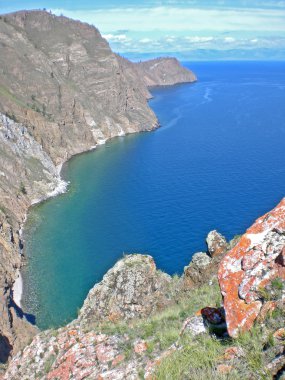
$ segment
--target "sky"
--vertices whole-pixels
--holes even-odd
[[[113,50],[131,58],[138,59],[144,56],[176,54],[180,58],[197,60],[206,59],[285,59],[285,0],[224,0],[166,0],[162,1],[154,0],[139,1],[93,0],[70,1],[66,0],[27,1],[13,0],[0,0],[0,13],[5,13],[21,9],[47,9],[58,15],[63,15],[95,25],[109,42]]]

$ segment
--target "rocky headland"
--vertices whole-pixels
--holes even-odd
[[[33,204],[64,191],[67,185],[60,179],[60,169],[63,163],[74,155],[91,149],[111,138],[141,131],[149,131],[158,127],[157,119],[147,102],[151,95],[148,89],[149,83],[146,77],[149,70],[153,85],[166,85],[185,82],[192,82],[197,79],[192,72],[184,68],[173,58],[153,60],[148,69],[138,64],[132,63],[112,52],[107,42],[95,27],[63,17],[57,17],[45,11],[22,11],[0,16],[0,197],[0,362],[4,362],[14,353],[25,346],[37,331],[35,327],[28,323],[22,310],[14,301],[13,288],[23,261],[23,244],[21,232],[28,208]]]
[[[283,379],[285,366],[284,295],[285,271],[285,199],[271,211],[256,221],[245,233],[229,242],[217,231],[211,231],[206,238],[208,251],[196,253],[182,275],[172,277],[158,270],[151,256],[136,254],[125,256],[90,291],[76,319],[66,326],[41,332],[27,321],[25,314],[15,302],[13,287],[24,259],[21,232],[28,208],[33,204],[64,190],[66,185],[60,178],[60,166],[73,155],[92,149],[113,137],[158,128],[158,121],[146,102],[151,96],[148,87],[196,81],[195,74],[183,68],[173,57],[134,64],[115,54],[95,27],[40,11],[23,11],[0,16],[0,288],[0,380],[59,379],[113,379]]]

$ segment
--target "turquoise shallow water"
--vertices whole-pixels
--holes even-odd
[[[43,203],[32,210],[25,228],[26,249],[28,264],[24,271],[24,293],[23,304],[26,311],[35,315],[38,327],[58,326],[74,318],[88,291],[124,253],[136,252],[149,253],[153,255],[159,268],[170,273],[181,273],[190,260],[193,253],[205,249],[204,239],[211,229],[217,229],[229,238],[244,231],[256,218],[274,206],[285,195],[285,63],[236,62],[206,63],[190,64],[200,80],[196,83],[151,90],[155,98],[149,103],[158,116],[162,127],[156,131],[114,139],[93,152],[75,157],[64,167],[63,175],[70,183],[68,193]]]

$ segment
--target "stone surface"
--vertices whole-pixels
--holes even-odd
[[[169,302],[169,291],[172,281],[170,276],[157,270],[153,258],[146,255],[135,254],[126,256],[115,264],[115,266],[107,272],[102,281],[93,288],[89,293],[79,314],[79,320],[84,324],[88,324],[95,321],[109,320],[111,321],[126,320],[134,318],[139,318],[148,316],[154,312],[163,309]]]
[[[257,220],[246,232],[241,238],[237,245],[230,251],[226,255],[220,264],[218,276],[221,290],[223,296],[226,319],[229,334],[235,338],[240,332],[250,329],[262,310],[262,306],[266,302],[260,290],[265,288],[270,285],[271,281],[278,278],[285,279],[285,269],[283,260],[285,241],[285,197],[274,209]]]
[[[123,362],[124,357],[123,352],[124,348],[127,343],[127,338],[122,336],[116,335],[110,336],[99,334],[93,331],[87,332],[82,331],[78,326],[72,326],[72,329],[66,328],[57,330],[56,334],[50,330],[36,336],[30,346],[26,347],[23,352],[16,355],[12,360],[7,371],[4,376],[4,380],[19,379],[26,379],[33,380],[37,379],[54,380],[67,380],[71,379],[76,380],[81,380],[86,378],[94,380],[103,379],[113,380],[126,379],[138,379],[139,362],[136,367],[131,360],[127,363]]]
[[[143,354],[147,349],[147,343],[144,341],[138,341],[140,342],[135,342],[134,349],[134,351],[138,354]]]
[[[207,331],[204,320],[201,314],[196,316],[190,317],[186,319],[182,327],[180,335],[187,333],[191,334],[193,336],[199,335],[204,333]]]
[[[156,379],[155,374],[155,372],[157,368],[163,360],[172,354],[176,351],[180,349],[180,347],[175,344],[173,344],[173,345],[163,352],[153,360],[149,361],[148,362],[145,368],[145,372],[144,377],[145,380],[154,380]]]
[[[285,366],[285,353],[283,350],[283,353],[282,353],[273,359],[266,367],[267,373],[269,372],[271,376],[271,378],[275,379],[277,374],[279,374],[280,371],[283,370],[283,376],[284,376]],[[282,374],[280,374],[280,378],[278,375],[278,379],[281,379],[281,376]]]
[[[244,354],[241,348],[236,346],[234,346],[226,349],[224,355],[223,354],[223,359],[227,361],[235,359],[240,357]]]
[[[275,339],[280,340],[284,341],[285,339],[285,328],[281,328],[279,329],[273,334],[274,338],[277,338]]]
[[[208,251],[211,257],[219,255],[225,253],[228,248],[228,244],[224,236],[223,236],[215,230],[213,230],[207,235],[206,242],[208,247]]]
[[[202,284],[203,283],[205,279],[205,274],[207,277],[207,270],[209,267],[211,262],[211,258],[204,252],[199,252],[194,254],[191,261],[189,265],[184,268],[184,273],[183,277],[184,283],[185,288],[190,288],[196,285]]]
[[[221,364],[217,366],[217,370],[220,374],[224,374],[225,375],[231,372],[234,368],[233,366],[225,364]]]
[[[201,315],[210,323],[216,325],[223,323],[225,320],[223,310],[220,308],[206,307],[201,310]]]

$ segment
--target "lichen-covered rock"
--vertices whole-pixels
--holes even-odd
[[[208,251],[211,257],[219,255],[225,253],[228,248],[228,244],[224,236],[223,236],[218,232],[216,230],[212,230],[207,236],[206,241],[208,247]]]
[[[204,252],[198,252],[193,255],[193,256],[191,261],[189,265],[184,268],[184,273],[183,277],[184,285],[185,288],[189,288],[199,284],[203,283],[205,274],[211,262],[211,258]]]
[[[152,257],[147,255],[133,254],[125,257],[116,263],[114,267],[108,271],[101,282],[95,286],[89,293],[79,314],[79,320],[83,323],[89,323],[93,321],[101,321],[106,320],[115,321],[125,319],[125,320],[149,316],[153,312],[163,309],[170,301],[169,296],[169,291],[172,281],[170,276],[156,269],[156,266]]]
[[[114,335],[110,336],[92,331],[88,332],[83,331],[76,325],[60,329],[56,332],[49,330],[36,336],[31,344],[13,358],[3,378],[5,380],[16,380],[25,379],[34,380],[38,379],[53,380],[81,380],[87,378],[91,380],[106,379],[113,380],[126,379],[138,379],[139,362],[136,367],[131,360],[127,363],[124,362],[124,348],[128,343],[128,336]]]
[[[201,315],[196,315],[186,319],[183,324],[180,334],[181,335],[188,333],[189,334],[193,336],[199,335],[205,333],[207,330],[204,320],[203,316]]]
[[[237,336],[239,332],[247,330],[251,328],[254,322],[259,315],[266,300],[264,293],[273,280],[279,278],[285,280],[284,254],[285,240],[285,197],[274,209],[258,219],[246,232],[235,247],[230,251],[226,255],[220,264],[218,276],[221,290],[223,296],[226,319],[229,334],[233,337]]]

